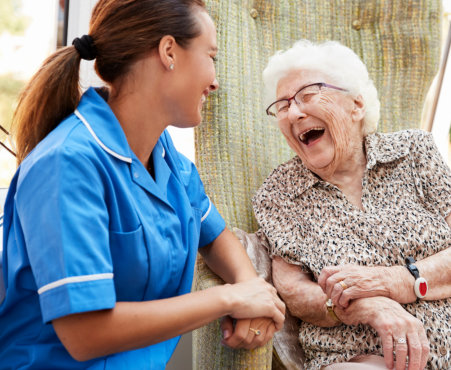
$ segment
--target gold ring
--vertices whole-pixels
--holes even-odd
[[[343,290],[346,290],[348,287],[343,280],[338,282],[340,283],[339,284],[342,286]]]
[[[256,336],[259,336],[261,333],[261,331],[257,329],[249,328],[249,330],[253,332]]]

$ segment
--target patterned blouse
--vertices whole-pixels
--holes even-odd
[[[412,256],[418,261],[451,246],[451,230],[444,218],[451,213],[451,172],[438,151],[430,134],[419,130],[408,130],[390,134],[377,133],[366,137],[365,144],[367,163],[363,179],[362,210],[350,203],[336,186],[323,181],[304,166],[298,156],[281,165],[272,172],[255,195],[253,202],[255,215],[270,244],[270,255],[277,255],[311,273],[315,282],[324,266],[352,263],[368,266],[377,265],[404,265],[405,257]],[[305,369],[318,369],[331,363],[347,361],[360,354],[378,354],[383,356],[381,341],[375,330],[366,325],[348,326],[344,324],[336,327],[324,328],[305,322],[300,322],[299,340],[306,354]],[[423,322],[430,342],[431,352],[427,368],[436,369],[451,369],[451,298],[438,301],[423,301],[403,305],[405,309]]]

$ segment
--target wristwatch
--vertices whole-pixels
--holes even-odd
[[[415,278],[414,289],[415,295],[420,299],[425,297],[427,293],[428,289],[428,285],[426,279],[422,277],[420,277],[420,274],[418,269],[415,265],[415,260],[411,257],[407,257],[405,261],[406,261],[406,267],[409,271],[414,277]]]
[[[335,305],[333,303],[331,299],[328,299],[325,304],[328,313],[335,321],[340,322],[342,322],[341,321],[335,313],[334,310]]]

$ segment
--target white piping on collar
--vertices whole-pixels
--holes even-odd
[[[109,148],[98,138],[90,125],[80,112],[79,112],[77,108],[74,113],[82,122],[86,127],[98,144],[107,152],[111,155],[119,159],[128,163],[132,163],[132,158],[123,156],[115,152]]]

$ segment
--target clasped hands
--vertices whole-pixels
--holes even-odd
[[[282,328],[285,318],[285,305],[278,296],[275,288],[261,278],[256,278],[230,286],[234,293],[233,295],[237,302],[230,314],[222,318],[221,323],[221,329],[223,336],[222,343],[228,347],[235,348],[253,349],[264,345],[273,337],[274,333]]]
[[[349,325],[368,324],[376,330],[382,341],[384,357],[386,365],[389,369],[395,368],[399,370],[408,368],[410,370],[425,369],[429,353],[429,344],[423,324],[419,320],[404,309],[398,302],[408,303],[408,292],[403,291],[399,283],[402,279],[402,270],[385,267],[369,267],[353,265],[325,266],[318,279],[318,283],[327,297],[331,299],[335,306],[335,312],[342,322]]]
[[[233,319],[229,316],[225,316],[221,321],[221,330],[223,334],[223,338],[222,343],[227,346],[233,348],[253,349],[265,345],[273,336],[277,330],[274,321],[270,318],[240,319],[237,320]]]

